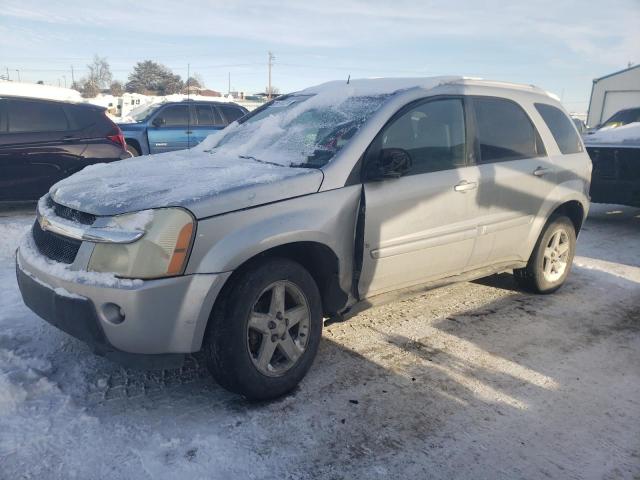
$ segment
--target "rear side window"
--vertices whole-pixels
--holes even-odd
[[[496,98],[474,97],[473,102],[475,113],[478,139],[480,146],[480,163],[487,163],[508,161],[534,157],[545,155],[544,147],[537,132],[528,116],[518,104],[509,100]]]
[[[8,116],[8,128],[10,133],[41,132],[54,131],[66,131],[69,127],[66,115],[61,104],[42,102],[15,100],[9,101]]]
[[[226,119],[229,124],[245,115],[244,111],[239,108],[234,106],[224,105],[219,105],[218,107],[222,112],[223,115]]]
[[[198,125],[207,126],[220,126],[225,124],[219,113],[216,109],[209,105],[196,105],[196,114],[198,122]]]
[[[578,153],[583,151],[583,147],[572,121],[559,109],[548,104],[536,103],[535,107],[542,117],[547,126],[551,132],[562,154],[567,154]]]
[[[189,110],[187,105],[175,105],[166,107],[158,114],[158,118],[164,119],[164,126],[178,126],[187,125],[189,122]]]

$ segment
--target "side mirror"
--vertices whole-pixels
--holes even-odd
[[[406,174],[412,168],[412,160],[410,154],[406,150],[398,148],[381,149],[378,160],[371,163],[367,177],[370,180],[382,180],[388,178],[398,178]]]
[[[152,123],[155,127],[160,127],[166,124],[166,120],[164,118],[160,117],[155,117]]]

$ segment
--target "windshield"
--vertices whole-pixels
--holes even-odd
[[[133,111],[128,115],[136,122],[140,122],[144,120],[150,116],[160,105],[158,104],[153,104],[144,108],[139,111]]]
[[[606,121],[603,125],[603,127],[616,127],[629,124],[629,123],[640,122],[640,107],[635,109],[631,109],[619,111]]]
[[[242,123],[228,130],[211,151],[215,155],[246,157],[259,161],[286,166],[316,168],[326,165],[357,132],[366,121],[382,104],[389,95],[343,97],[320,94],[316,95],[294,95],[281,97],[243,119]]]

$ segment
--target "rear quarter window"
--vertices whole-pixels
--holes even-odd
[[[555,140],[562,154],[568,154],[583,152],[583,147],[577,132],[572,121],[558,108],[548,104],[536,103],[535,107],[540,114]]]
[[[516,160],[541,156],[546,154],[543,144],[532,122],[523,109],[516,103],[510,100],[488,97],[473,97],[473,106],[475,111],[477,134],[480,147],[480,163],[489,163]]]

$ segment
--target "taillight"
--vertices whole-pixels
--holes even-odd
[[[124,136],[122,132],[118,129],[118,133],[114,135],[109,135],[108,134],[107,139],[120,146],[124,149],[126,149],[126,144]]]
[[[110,133],[110,134],[106,136],[107,139],[116,144],[126,150],[126,142],[123,133],[119,127],[109,119],[105,111],[105,115],[110,123],[111,123],[113,128]]]

